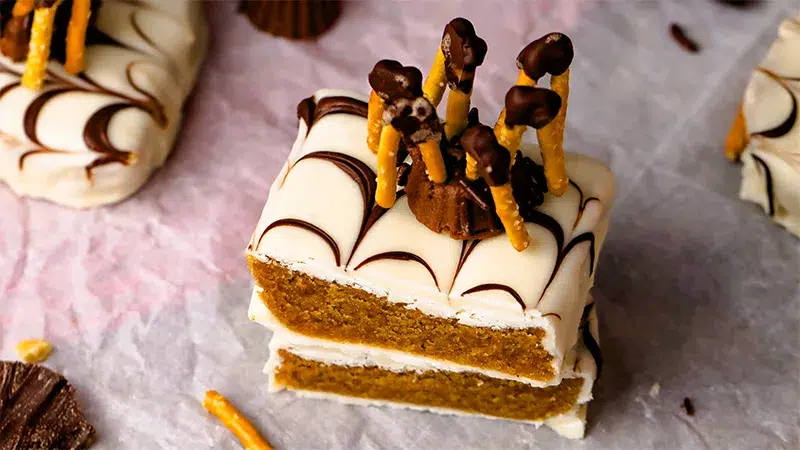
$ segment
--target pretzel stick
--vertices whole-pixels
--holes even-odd
[[[60,2],[59,1],[49,8],[41,8],[35,9],[27,58],[24,71],[21,82],[22,86],[34,90],[41,89],[44,83],[50,51],[50,46],[52,37],[55,14]]]
[[[424,83],[423,90],[424,97],[434,105],[434,107],[438,106],[443,96],[446,85],[445,62],[445,57],[440,46],[439,45],[435,59],[428,76]]]
[[[390,124],[386,124],[381,133],[380,142],[377,157],[378,172],[377,177],[376,203],[383,208],[391,208],[394,204],[396,197],[396,192],[397,188],[396,184],[397,172],[396,168],[397,162],[397,154],[401,138],[399,131]]]
[[[726,139],[725,154],[728,160],[733,161],[738,160],[749,142],[749,136],[747,132],[747,126],[743,111],[743,105],[740,104],[736,117]]]
[[[497,186],[490,186],[490,190],[495,203],[497,214],[504,226],[506,232],[513,247],[520,252],[525,250],[530,244],[530,238],[527,229],[519,212],[519,207],[514,198],[512,188],[510,183]]]
[[[461,133],[467,126],[467,118],[470,107],[470,100],[471,94],[463,92],[457,89],[451,89],[448,95],[448,99],[446,111],[446,121],[444,125],[445,133],[448,140],[454,136]]]
[[[439,140],[430,140],[419,144],[419,149],[426,167],[429,178],[435,183],[443,183],[446,179],[447,176]]]
[[[85,59],[85,47],[86,33],[91,13],[90,4],[92,0],[73,0],[73,2],[70,19],[68,26],[66,44],[67,48],[66,61],[64,66],[67,73],[74,75],[78,74],[84,69]]]
[[[274,450],[274,448],[262,437],[258,431],[236,407],[227,399],[216,391],[210,390],[206,392],[202,403],[204,408],[210,413],[217,417],[223,424],[227,428],[238,438],[245,450]]]
[[[367,144],[369,149],[374,153],[377,153],[380,141],[382,126],[383,128],[382,118],[384,107],[384,102],[377,93],[373,90],[370,94],[368,105],[368,116],[367,120],[368,126]]]
[[[506,112],[505,106],[501,111],[500,115],[495,125],[494,131],[499,143],[504,147],[508,149],[513,156],[521,145],[522,138],[528,127],[522,126],[509,127],[505,124]],[[524,86],[537,87],[537,81],[531,78],[520,68],[518,78],[515,84],[517,86]],[[512,165],[514,160],[512,157]]]
[[[519,73],[518,78],[515,84],[520,86],[524,86],[537,87],[537,81],[529,77],[524,71],[525,70],[520,69]]]
[[[11,14],[15,17],[19,17],[26,16],[32,12],[34,8],[34,0],[17,0],[15,3]]]
[[[479,179],[479,174],[477,161],[470,155],[466,154],[466,159],[465,174],[468,179],[473,181]]]
[[[557,196],[562,196],[568,186],[568,179],[564,162],[563,141],[569,90],[569,68],[560,75],[551,75],[551,89],[561,97],[561,106],[555,119],[545,126],[537,130],[537,136],[543,160],[545,174],[549,192]]]

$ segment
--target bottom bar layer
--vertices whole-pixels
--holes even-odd
[[[586,405],[576,404],[585,380],[581,378],[566,378],[557,386],[535,387],[516,381],[492,378],[476,373],[427,370],[423,371],[394,371],[375,366],[352,366],[331,364],[304,358],[282,348],[273,350],[267,368],[270,374],[270,390],[291,389],[312,397],[333,397],[347,403],[403,407],[452,414],[475,414],[493,418],[503,418],[548,425],[562,435],[574,439],[583,438]]]

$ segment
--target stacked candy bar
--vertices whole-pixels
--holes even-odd
[[[424,84],[419,70],[393,61],[379,61],[368,77],[373,91],[368,98],[349,92],[323,89],[298,105],[299,135],[272,189],[247,251],[255,285],[249,316],[274,331],[267,370],[271,390],[290,389],[309,396],[329,397],[352,403],[399,406],[445,413],[461,413],[547,424],[568,437],[583,436],[586,405],[601,364],[594,305],[589,294],[598,254],[605,238],[614,191],[613,175],[601,162],[562,150],[572,44],[564,34],[552,33],[526,46],[518,56],[519,80],[507,93],[504,110],[493,127],[481,125],[477,110],[469,107],[474,75],[487,50],[468,20],[456,18],[447,25],[431,72]],[[449,86],[446,121],[440,121],[435,109]],[[528,127],[536,128],[539,146],[520,143]],[[536,86],[548,73],[552,90]]]
[[[73,207],[91,207],[120,201],[132,194],[144,184],[152,171],[163,164],[172,147],[181,123],[182,107],[191,90],[205,52],[207,36],[201,3],[188,0],[101,1],[97,0],[0,0],[0,142],[0,179],[18,194],[42,198]]]
[[[796,18],[785,20],[780,26],[777,39],[772,45],[761,65],[755,69],[747,86],[742,104],[727,141],[726,156],[732,160],[741,159],[743,164],[740,198],[759,204],[770,217],[795,235],[800,236],[800,127],[798,119],[798,103],[800,99],[800,14]]]

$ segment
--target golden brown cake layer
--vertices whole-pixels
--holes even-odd
[[[333,365],[305,359],[281,349],[279,353],[283,363],[276,369],[275,378],[277,384],[288,388],[332,393],[346,396],[411,404],[436,408],[445,408],[517,420],[540,421],[569,411],[575,404],[584,382],[583,378],[565,379],[557,386],[538,388],[517,381],[498,379],[479,374],[466,372],[426,371],[420,372],[413,371],[395,372],[377,367],[357,367]]]
[[[262,262],[248,255],[249,265],[258,286],[264,290],[259,297],[276,319],[293,332],[307,336],[354,344],[362,344],[444,360],[455,363],[548,382],[555,376],[551,362],[553,357],[541,346],[545,333],[541,328],[513,329],[497,329],[464,325],[453,319],[434,317],[359,289],[322,280],[294,271],[274,262]]]

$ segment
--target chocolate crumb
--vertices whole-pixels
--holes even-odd
[[[401,163],[397,169],[397,184],[402,187],[406,186],[408,179],[410,173],[411,165],[405,163]]]
[[[688,416],[693,416],[695,412],[695,409],[693,404],[690,398],[686,397],[685,397],[681,406],[682,408]]]
[[[760,0],[717,0],[717,2],[729,6],[740,9],[744,9],[757,6],[764,2]]]
[[[684,29],[680,25],[676,23],[672,23],[670,26],[670,33],[674,41],[679,45],[685,50],[691,53],[697,53],[699,50],[699,46],[695,41],[688,37]]]

